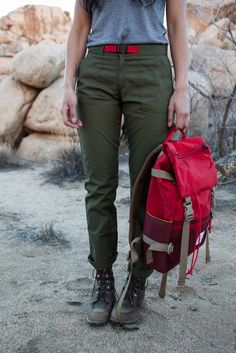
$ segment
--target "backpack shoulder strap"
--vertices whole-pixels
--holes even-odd
[[[129,228],[129,243],[130,245],[135,236],[135,231],[136,219],[137,211],[144,186],[147,177],[151,175],[151,168],[155,160],[155,157],[157,157],[157,154],[161,155],[162,144],[160,144],[150,152],[146,158],[140,171],[135,181],[132,192],[131,197],[130,207]]]
[[[140,327],[136,324],[126,324],[122,323],[121,318],[121,307],[128,289],[132,274],[133,270],[133,265],[138,259],[138,255],[135,248],[135,244],[138,240],[138,238],[135,238],[136,216],[138,207],[140,200],[141,195],[143,191],[144,185],[147,177],[151,175],[151,169],[154,162],[157,154],[161,155],[162,145],[160,144],[150,152],[146,158],[140,171],[135,181],[131,195],[130,209],[129,226],[129,241],[130,249],[128,259],[130,262],[130,271],[126,281],[126,285],[123,288],[118,299],[117,298],[117,303],[115,307],[116,312],[116,316],[121,325],[127,329],[137,329]]]

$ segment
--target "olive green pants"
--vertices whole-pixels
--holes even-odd
[[[139,53],[126,53],[126,54],[103,52],[103,45],[90,47],[87,56],[82,59],[76,85],[77,103],[77,113],[84,125],[78,131],[86,176],[84,187],[87,191],[85,198],[87,225],[89,235],[90,249],[88,260],[97,270],[112,266],[117,257],[117,212],[114,202],[116,198],[116,191],[118,184],[118,164],[121,118],[123,112],[129,147],[130,192],[132,193],[133,185],[146,157],[158,144],[162,143],[168,133],[167,116],[169,99],[173,91],[173,83],[171,67],[167,54],[167,44],[141,44]],[[142,200],[138,211],[136,229],[136,237],[142,233],[147,187],[142,196]],[[139,276],[149,276],[153,270],[143,268],[141,257],[141,243],[138,247],[139,260],[134,267],[134,275]]]

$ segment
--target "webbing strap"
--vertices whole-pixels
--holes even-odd
[[[146,255],[146,260],[147,264],[149,264],[153,262],[153,258],[152,251],[159,251],[166,252],[169,254],[173,252],[174,248],[174,247],[173,243],[161,243],[153,240],[148,237],[144,234],[143,235],[143,241],[147,244],[149,245]]]
[[[160,170],[152,168],[151,173],[152,176],[159,178],[163,178],[171,181],[175,181],[175,178],[171,175],[172,174],[163,170]]]
[[[181,249],[180,257],[179,274],[178,285],[180,286],[185,285],[186,274],[189,244],[190,221],[194,218],[193,213],[191,198],[192,197],[186,197],[183,205],[185,209],[185,221],[184,221],[182,230]]]
[[[129,275],[127,278],[126,284],[122,290],[120,295],[117,301],[115,309],[116,313],[116,317],[119,322],[124,328],[129,329],[137,329],[139,328],[138,324],[124,324],[121,319],[121,308],[126,294],[129,286],[133,270],[133,265],[138,259],[138,254],[135,248],[135,244],[139,242],[140,240],[139,236],[132,241],[132,242],[130,246],[130,262],[131,266],[130,270]]]

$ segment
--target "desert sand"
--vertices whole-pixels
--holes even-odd
[[[235,185],[216,188],[217,205],[213,215],[213,230],[210,236],[210,245],[212,261],[208,264],[204,263],[205,247],[201,249],[193,276],[187,279],[185,288],[177,288],[178,268],[171,271],[168,281],[166,299],[159,299],[158,292],[161,276],[157,271],[151,275],[146,293],[145,308],[139,330],[129,331],[107,324],[101,327],[95,328],[88,326],[85,320],[86,305],[89,301],[93,284],[92,267],[87,261],[88,251],[88,238],[84,202],[85,190],[82,182],[65,183],[63,187],[46,183],[41,173],[50,167],[50,163],[32,162],[25,167],[8,169],[0,171],[0,353],[7,353],[150,353],[188,353],[232,353],[236,351],[235,339],[236,333],[236,257],[235,253],[236,243],[235,231],[236,225],[236,192]],[[120,157],[120,176],[116,202],[118,217],[119,253],[114,270],[118,295],[126,278],[126,257],[128,249],[129,179],[127,159],[123,153]],[[66,242],[60,246],[50,246],[33,241],[33,235],[40,226],[51,222],[55,223],[55,228],[63,232]]]

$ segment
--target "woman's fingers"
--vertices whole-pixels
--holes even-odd
[[[83,126],[82,121],[78,118],[76,110],[77,99],[72,89],[64,91],[64,95],[62,105],[60,111],[61,116],[65,125],[74,128],[82,127]]]
[[[174,113],[175,115],[175,124],[177,129],[179,129],[186,130],[189,126],[190,118],[189,107],[189,103],[187,99],[186,101],[186,96],[177,92],[175,92],[170,99],[168,109],[168,126],[169,128],[172,124],[174,120]]]
[[[174,119],[174,108],[173,104],[170,103],[168,107],[168,127],[172,126]]]
[[[76,105],[72,103],[69,106],[69,123],[73,125],[76,125],[76,127],[82,127],[83,125],[82,126],[82,122],[77,116],[76,109]]]
[[[177,111],[176,114],[176,125],[177,129],[187,129],[189,126],[189,113],[185,112]]]

